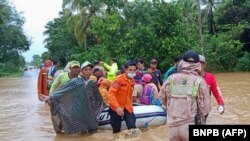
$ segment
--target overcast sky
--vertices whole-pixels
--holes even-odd
[[[24,25],[24,31],[27,36],[32,39],[32,43],[29,51],[24,53],[23,56],[24,56],[26,61],[28,62],[32,61],[32,56],[37,54],[40,55],[47,50],[44,46],[43,41],[45,38],[43,35],[44,30],[45,30],[44,26],[50,21],[59,16],[59,12],[61,9],[62,4],[62,0],[10,0],[16,8],[18,12],[23,12],[22,16],[26,19],[26,21]]]

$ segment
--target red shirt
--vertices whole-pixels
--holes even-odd
[[[211,95],[211,91],[212,92],[219,106],[220,105],[224,105],[224,101],[219,87],[217,84],[215,77],[212,73],[208,73],[207,71],[203,77],[205,80],[209,88],[210,92]]]

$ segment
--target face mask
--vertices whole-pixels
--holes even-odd
[[[126,75],[130,78],[133,78],[137,75],[134,73],[129,73]]]

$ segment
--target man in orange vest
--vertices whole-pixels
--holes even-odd
[[[121,127],[122,117],[125,121],[128,129],[132,129],[137,128],[135,124],[136,120],[133,110],[132,103],[132,96],[135,82],[133,78],[134,78],[136,74],[135,74],[137,67],[136,68],[136,63],[132,61],[129,61],[125,66],[125,73],[122,74],[116,77],[111,86],[109,90],[108,96],[108,100],[110,108],[109,113],[110,115],[111,125],[113,129],[113,133],[117,133],[121,131]]]

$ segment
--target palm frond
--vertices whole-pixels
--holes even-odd
[[[62,8],[63,7],[64,8],[68,6],[69,5],[71,5],[73,0],[63,0]]]

